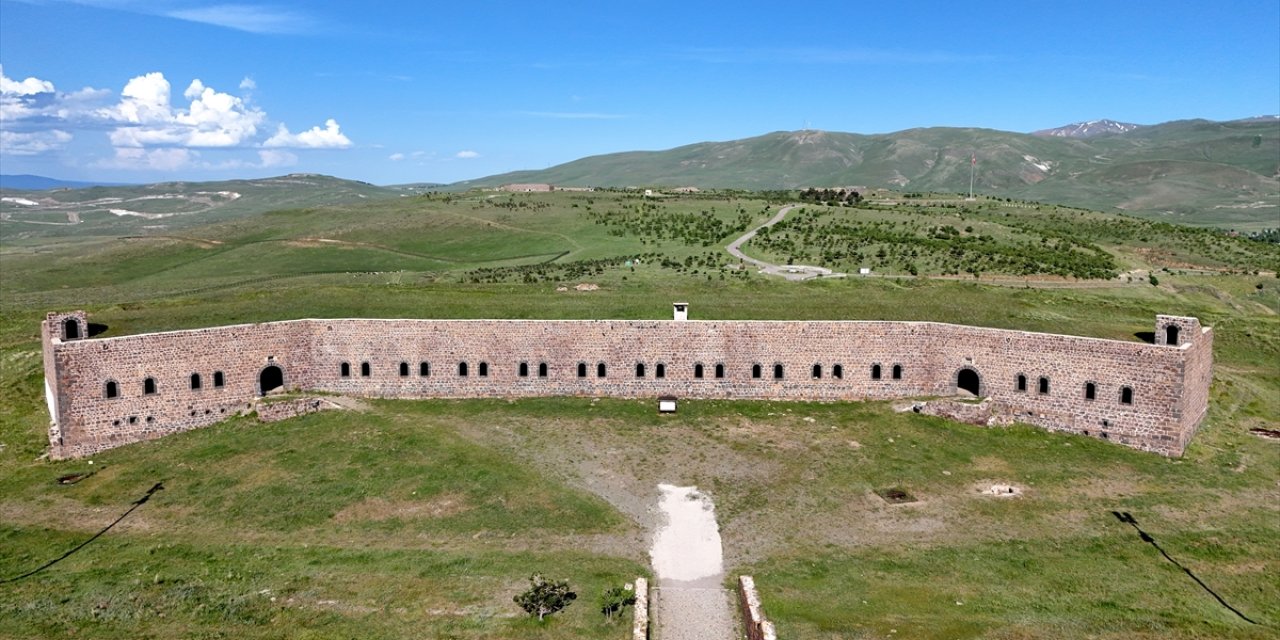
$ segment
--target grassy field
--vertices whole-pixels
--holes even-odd
[[[361,207],[286,211],[143,239],[81,238],[0,245],[0,580],[24,573],[78,545],[124,512],[158,481],[166,487],[100,539],[40,574],[0,586],[0,637],[623,638],[625,624],[607,624],[592,604],[599,592],[648,572],[646,513],[657,501],[656,483],[697,484],[716,500],[729,572],[752,572],[783,638],[1268,638],[1279,630],[1280,443],[1250,434],[1250,428],[1280,429],[1280,281],[1265,271],[1270,249],[1188,232],[1121,237],[1123,219],[1022,214],[1014,207],[971,214],[1020,230],[1048,225],[1104,247],[1124,269],[1159,273],[1159,283],[1035,278],[996,286],[994,279],[855,279],[786,283],[707,264],[706,235],[764,219],[774,207],[748,198],[675,198],[647,211],[640,199],[621,194],[553,194],[549,196],[413,198]],[[106,335],[302,317],[666,318],[674,299],[690,300],[694,318],[933,320],[1134,340],[1151,331],[1156,313],[1194,315],[1215,328],[1215,380],[1210,414],[1183,459],[1171,460],[1088,439],[1029,428],[984,429],[894,410],[889,404],[683,402],[678,416],[657,416],[650,402],[578,398],[506,401],[368,401],[361,411],[321,413],[269,425],[244,419],[75,461],[47,462],[38,324],[46,311],[84,307]],[[581,599],[543,625],[530,620],[510,601],[534,571],[569,580]],[[1237,619],[1110,512],[1129,511],[1163,548],[1259,625]],[[890,505],[875,493],[894,486],[908,490],[918,502]],[[981,493],[995,483],[1015,485],[1023,494],[1003,499]],[[58,476],[91,472],[86,480],[63,487]],[[610,211],[632,221],[606,225],[597,219]],[[625,256],[648,256],[627,268]]]

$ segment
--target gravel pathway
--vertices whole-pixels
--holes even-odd
[[[818,277],[847,277],[846,273],[839,273],[823,267],[800,265],[777,265],[753,258],[746,255],[741,251],[740,247],[754,237],[760,229],[771,226],[779,222],[794,208],[799,205],[789,205],[781,208],[775,216],[761,225],[749,231],[729,244],[726,249],[729,253],[743,262],[750,263],[759,267],[761,273],[781,276],[789,280],[803,280]]]
[[[658,489],[663,493],[658,507],[666,518],[655,534],[650,554],[657,580],[651,604],[655,640],[734,640],[739,638],[731,591],[722,588],[724,579],[721,541],[711,498],[694,488],[661,484]]]

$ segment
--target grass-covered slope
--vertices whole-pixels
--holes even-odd
[[[360,182],[313,174],[293,174],[271,178],[209,182],[174,182],[143,185],[111,186],[33,191],[4,189],[0,207],[0,232],[8,242],[37,238],[153,233],[157,230],[174,231],[279,209],[334,205],[397,197],[400,192]]]
[[[699,143],[661,151],[628,152],[589,157],[541,170],[517,172],[457,183],[454,188],[470,188],[516,182],[544,182],[565,186],[639,186],[652,185],[760,189],[853,186],[956,193],[969,191],[971,160],[976,155],[975,188],[978,193],[1132,213],[1169,222],[1253,231],[1276,226],[1280,211],[1280,119],[1213,122],[1198,120],[1170,122],[1118,134],[1084,139],[1048,137],[984,129],[935,127],[872,135],[817,131],[776,132],[741,140]]]
[[[1159,276],[1079,281],[1058,276],[854,278],[797,283],[772,280],[718,261],[725,239],[773,214],[778,205],[739,194],[648,200],[631,194],[562,194],[403,198],[369,205],[289,210],[140,239],[28,241],[0,246],[0,580],[19,575],[73,549],[124,512],[158,481],[166,487],[103,536],[40,574],[0,586],[0,637],[625,638],[627,625],[606,623],[593,604],[599,592],[647,572],[646,512],[657,502],[657,482],[698,485],[716,501],[729,573],[754,573],[768,613],[786,638],[1267,638],[1280,624],[1276,539],[1280,532],[1280,443],[1249,432],[1280,427],[1280,281],[1268,271],[1273,248],[1228,235],[1062,208],[926,197],[861,209],[808,204],[794,226],[779,229],[807,259],[855,238],[836,231],[874,223],[956,228],[955,238],[991,235],[996,246],[1025,241],[1097,246],[1125,273]],[[302,317],[668,318],[673,300],[691,301],[693,318],[930,320],[1132,340],[1145,339],[1158,312],[1196,316],[1215,330],[1215,374],[1210,413],[1182,459],[1171,460],[1090,439],[1022,427],[987,429],[894,410],[886,403],[681,402],[679,414],[659,416],[651,402],[576,398],[503,401],[367,401],[362,411],[322,413],[268,425],[242,419],[73,461],[44,460],[47,427],[37,326],[47,311],[83,308],[102,336]],[[569,580],[580,600],[542,625],[528,619],[511,601],[534,571]],[[1260,626],[1237,619],[1113,515],[1127,510],[1162,547]],[[890,506],[877,492],[901,487],[920,501]],[[980,493],[993,484],[1015,484],[1023,495],[1006,500]],[[746,247],[765,258],[784,253],[771,244]],[[74,485],[56,484],[61,475],[96,472]]]

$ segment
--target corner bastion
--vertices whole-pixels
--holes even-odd
[[[260,398],[274,390],[404,399],[576,396],[855,401],[969,394],[988,398],[1006,417],[1048,429],[1082,434],[1169,456],[1181,455],[1206,412],[1212,373],[1212,330],[1190,317],[1157,315],[1155,344],[928,322],[860,321],[690,321],[678,302],[675,320],[534,320],[304,319],[104,338],[88,338],[85,312],[49,313],[42,326],[46,399],[51,417],[49,433],[51,458],[71,458],[213,424],[233,415],[253,412]]]

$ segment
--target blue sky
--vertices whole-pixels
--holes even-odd
[[[871,134],[932,125],[1028,131],[1101,117],[1144,124],[1195,117],[1223,120],[1280,112],[1280,2],[1263,1],[949,2],[556,2],[213,2],[202,0],[0,0],[0,171],[64,178],[138,182],[216,179],[314,172],[378,183],[449,182],[518,169],[538,169],[588,155],[732,139],[806,127]]]

